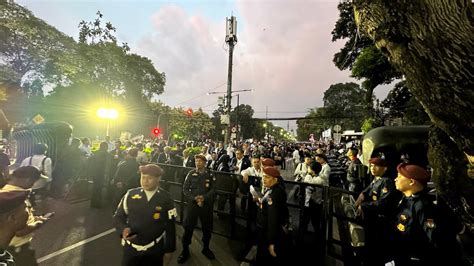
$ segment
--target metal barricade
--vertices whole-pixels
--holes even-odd
[[[32,155],[33,146],[38,143],[43,143],[48,145],[47,156],[51,158],[54,166],[55,165],[60,154],[69,143],[69,139],[72,133],[72,126],[65,122],[53,122],[51,123],[44,123],[30,127],[17,130],[14,130],[12,135],[16,142],[17,147],[16,158],[16,163],[20,164],[24,159]]]
[[[293,231],[293,237],[297,246],[304,245],[304,236],[307,235],[307,228],[303,228],[303,214],[305,206],[305,192],[307,187],[311,187],[322,190],[322,204],[319,215],[322,221],[321,226],[321,234],[316,235],[314,240],[320,245],[320,264],[324,264],[323,260],[326,255],[342,261],[346,265],[358,265],[356,253],[361,247],[354,243],[354,233],[351,237],[351,230],[359,230],[363,227],[353,216],[348,215],[347,208],[350,203],[341,201],[344,195],[349,195],[356,196],[355,194],[346,190],[338,188],[292,181],[284,181],[287,193],[295,187],[298,187],[302,194],[296,198],[288,198],[287,205],[290,208],[295,209],[298,220],[297,226],[298,230]],[[236,211],[236,199],[243,198],[247,200],[247,204],[255,204],[252,199],[250,194],[240,195],[237,190],[238,186],[238,180],[242,176],[237,174],[222,172],[212,171],[216,179],[214,186],[216,190],[217,197],[223,197],[229,199],[229,207],[228,211],[216,209],[214,205],[214,213],[228,218],[229,226],[228,231],[223,232],[214,226],[213,233],[235,239],[238,220],[244,220],[245,226],[249,226],[249,217],[244,213],[240,213]],[[179,216],[178,223],[182,223],[186,204],[182,188],[184,180],[188,172],[193,169],[175,165],[163,164],[157,164],[163,168],[165,172],[162,184],[170,193],[175,203],[178,204],[179,212]],[[261,179],[258,177],[249,176],[249,182],[254,183],[255,179]],[[337,225],[337,233],[334,229],[335,222]],[[218,204],[218,198],[214,203]]]

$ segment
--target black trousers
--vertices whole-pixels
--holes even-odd
[[[385,263],[392,260],[393,258],[390,253],[395,249],[393,238],[390,234],[391,230],[389,221],[385,219],[380,219],[376,217],[370,217],[366,223],[364,228],[365,236],[365,243],[363,260],[364,264],[370,266],[385,265]]]
[[[219,194],[218,197],[218,203],[217,203],[219,212],[220,211],[224,211],[226,203],[229,202],[229,208],[231,213],[234,212],[235,212],[235,192],[234,195],[228,194]]]
[[[189,203],[186,209],[185,217],[183,225],[185,230],[182,241],[184,249],[190,244],[194,229],[197,224],[197,220],[199,217],[201,224],[202,228],[203,236],[202,240],[205,248],[208,248],[210,242],[213,224],[213,203],[209,202],[205,203],[201,208],[194,202]]]
[[[163,266],[163,256],[164,254],[163,249],[163,245],[160,243],[150,249],[146,251],[138,251],[126,243],[123,249],[123,255],[122,266]]]
[[[103,205],[103,180],[99,179],[94,179],[93,189],[91,199],[91,207],[97,208],[101,208]]]
[[[309,202],[309,207],[304,207],[303,212],[303,218],[301,222],[301,226],[300,231],[303,235],[306,233],[309,222],[311,222],[315,233],[319,233],[321,230],[321,225],[322,219],[321,215],[322,209],[322,205],[317,203],[313,200],[311,199]]]
[[[278,241],[276,241],[274,250],[277,256],[275,257],[272,256],[269,251],[269,243],[266,237],[266,228],[258,227],[258,236],[257,251],[256,260],[254,265],[262,266],[273,265],[271,266],[278,265],[287,265],[286,261],[285,246],[285,240],[283,236],[283,232],[281,232],[280,236]]]
[[[248,200],[247,224],[247,233],[246,246],[249,247],[253,246],[256,243],[257,239],[257,227],[256,220],[258,208],[256,204],[252,199],[250,193],[249,194],[250,198]]]

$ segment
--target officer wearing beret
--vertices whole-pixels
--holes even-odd
[[[375,157],[369,160],[371,173],[374,177],[372,181],[360,194],[355,204],[357,216],[361,217],[365,223],[365,247],[367,254],[364,256],[365,264],[370,265],[383,265],[388,259],[388,254],[392,249],[389,247],[391,235],[390,224],[389,218],[393,216],[398,203],[401,198],[401,193],[395,187],[394,181],[390,178],[384,176],[388,168],[387,162],[383,158]]]
[[[428,171],[419,166],[411,164],[401,164],[397,166],[398,175],[395,181],[396,189],[403,193],[403,197],[398,206],[394,228],[396,232],[397,248],[395,251],[395,265],[438,265],[436,260],[437,236],[437,219],[433,202],[429,199],[425,189],[428,181],[430,180],[430,175]]]
[[[0,192],[0,265],[4,265],[8,266],[15,265],[14,257],[7,251],[5,249],[17,232],[25,228],[28,217],[28,213],[26,210],[25,200],[27,199],[29,192],[24,190],[20,190],[16,191]]]
[[[23,229],[17,232],[9,245],[9,250],[15,258],[18,265],[37,265],[36,261],[35,252],[31,246],[31,242],[33,238],[34,231],[41,227],[48,219],[42,216],[34,215],[34,210],[32,204],[29,199],[25,199],[28,215],[27,226]],[[17,191],[29,191],[32,187],[33,189],[42,188],[48,177],[42,174],[38,168],[34,166],[23,166],[14,170],[6,185],[0,189],[0,192]]]
[[[267,166],[263,168],[263,182],[265,189],[264,195],[256,200],[259,208],[257,215],[258,241],[257,250],[256,265],[283,265],[285,256],[284,252],[285,236],[284,226],[286,225],[288,218],[288,209],[286,204],[287,198],[285,190],[279,183],[280,172],[276,168]]]
[[[158,166],[153,164],[147,164],[139,167],[141,175],[140,183],[141,187],[128,190],[120,202],[118,207],[114,216],[114,221],[115,227],[122,237],[123,257],[122,265],[168,265],[171,259],[172,254],[175,250],[175,219],[177,213],[172,200],[167,192],[159,188],[159,181],[164,171]]]
[[[197,222],[198,216],[201,222],[203,234],[203,246],[202,253],[210,260],[216,259],[214,254],[209,247],[211,237],[213,221],[213,209],[215,193],[213,186],[214,176],[205,166],[207,161],[204,155],[200,154],[195,156],[195,161],[196,169],[191,170],[186,177],[183,186],[183,193],[186,199],[187,203],[185,218],[183,225],[185,230],[182,241],[183,246],[183,250],[178,259],[178,263],[182,264],[188,259],[190,255],[188,247],[191,242],[192,235]]]

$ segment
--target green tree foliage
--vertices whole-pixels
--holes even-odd
[[[356,130],[360,128],[363,118],[363,111],[365,90],[355,83],[338,83],[330,86],[328,90],[325,91],[323,100],[325,109],[324,114],[327,118],[332,120],[336,124],[340,124],[344,130]]]
[[[349,69],[351,70],[354,63],[361,52],[365,48],[373,45],[373,41],[359,32],[354,20],[353,8],[351,2],[352,1],[341,1],[338,5],[338,9],[340,13],[340,16],[332,32],[332,41],[334,42],[339,40],[348,39],[339,52],[334,55],[333,62],[341,70]]]
[[[329,117],[326,116],[326,108],[312,108],[309,114],[304,117],[310,119],[303,119],[297,120],[297,139],[301,141],[306,141],[310,138],[310,134],[314,134],[314,136],[321,136],[322,132],[328,128],[334,125],[335,121]]]
[[[118,45],[115,35],[115,29],[111,23],[102,23],[102,15],[99,11],[95,20],[91,22],[82,21],[79,25],[80,31],[78,42],[60,32],[43,21],[33,16],[29,10],[14,3],[2,1],[0,5],[0,54],[2,61],[0,68],[0,87],[8,100],[2,107],[13,122],[17,122],[41,113],[47,121],[61,120],[73,123],[76,132],[95,134],[92,127],[96,106],[107,105],[120,106],[120,116],[124,118],[141,116],[141,119],[123,119],[115,125],[141,131],[146,129],[157,119],[150,106],[150,98],[163,92],[166,79],[165,74],[157,71],[149,59],[136,54],[131,53],[127,44]],[[50,94],[43,98],[44,87],[49,87]]]
[[[240,137],[244,139],[254,138],[261,134],[259,134],[259,129],[257,121],[253,119],[254,109],[249,105],[242,104],[237,106],[232,110],[231,115],[231,120],[233,124],[239,124],[241,127],[241,133]],[[260,132],[261,133],[261,129]]]
[[[203,140],[209,138],[214,127],[214,126],[208,114],[199,109],[193,112],[192,116],[188,116],[185,109],[179,108],[174,108],[170,110],[169,117],[169,132],[171,136],[177,135],[179,139],[184,140]]]
[[[2,103],[2,108],[12,122],[24,121],[25,117],[32,113],[31,109],[36,109],[35,103],[38,99],[31,100],[29,96],[35,96],[42,95],[42,90],[45,79],[45,69],[52,56],[59,51],[64,51],[70,49],[74,44],[74,40],[53,28],[41,20],[34,17],[30,11],[14,3],[6,1],[0,1],[0,56],[1,60],[0,67],[0,86],[5,95],[6,102]],[[29,109],[25,108],[27,105]]]
[[[421,105],[413,96],[406,85],[405,80],[396,84],[394,88],[390,91],[386,98],[381,104],[381,106],[388,109],[388,116],[393,119],[394,118],[402,118],[409,124],[425,124],[429,123],[429,118]]]
[[[373,90],[379,85],[389,83],[396,79],[401,77],[400,73],[394,69],[387,59],[375,46],[374,42],[362,33],[358,31],[357,26],[354,19],[353,8],[351,1],[341,1],[338,6],[340,16],[332,32],[333,37],[332,40],[334,41],[342,39],[347,39],[344,46],[339,52],[335,54],[333,61],[338,68],[342,70],[346,69],[350,69],[353,77],[362,81],[362,86],[365,90],[365,98],[366,111],[369,116],[373,116]]]

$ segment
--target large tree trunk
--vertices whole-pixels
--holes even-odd
[[[472,230],[474,229],[474,202],[473,177],[469,178],[467,174],[468,156],[474,156],[474,68],[473,64],[474,54],[474,46],[473,5],[470,0],[353,0],[356,21],[359,27],[363,30],[375,41],[376,45],[404,75],[412,93],[425,109],[435,127],[430,133],[430,163],[434,170],[433,176],[440,194],[456,212],[457,216]]]

